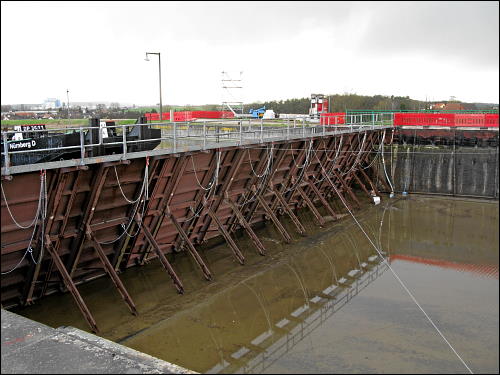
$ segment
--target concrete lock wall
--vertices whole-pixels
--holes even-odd
[[[499,199],[498,147],[465,147],[394,144],[386,148],[386,171],[393,180],[394,190],[399,192],[406,191],[410,193],[429,193],[462,196],[470,196]]]

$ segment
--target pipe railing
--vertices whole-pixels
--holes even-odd
[[[381,114],[358,114],[345,116],[345,124],[339,125],[340,121],[332,116],[325,125],[306,119],[237,119],[214,121],[177,122],[113,125],[103,128],[99,126],[70,127],[42,130],[12,130],[2,131],[2,174],[8,174],[12,163],[13,155],[32,154],[40,153],[40,156],[55,150],[73,151],[79,154],[80,164],[85,164],[85,159],[93,148],[101,146],[106,147],[119,146],[123,160],[133,156],[129,150],[134,145],[149,142],[161,141],[156,148],[176,152],[183,146],[197,146],[201,149],[221,147],[221,143],[235,143],[239,145],[262,142],[277,139],[288,139],[335,134],[341,132],[350,132],[380,128],[380,125],[393,126],[387,119],[383,119]],[[33,149],[29,143],[33,141],[35,146],[38,141],[52,136],[73,134],[78,132],[78,144],[66,146],[49,147]],[[131,139],[130,132],[126,129],[143,126],[161,130],[160,137],[143,139]],[[26,138],[27,133],[44,133],[43,136]],[[97,131],[97,142],[92,143],[91,131]],[[23,140],[13,140],[13,134],[23,134]],[[13,149],[14,145],[24,143],[25,149]],[[107,130],[108,137],[103,136],[103,129]],[[112,128],[116,135],[110,135]],[[110,138],[115,138],[109,141],[105,140]]]

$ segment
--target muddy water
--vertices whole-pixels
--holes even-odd
[[[300,217],[310,235],[306,237],[297,236],[292,223],[285,223],[287,230],[294,235],[293,243],[285,246],[271,224],[256,231],[269,252],[266,257],[259,256],[245,234],[235,238],[246,257],[246,266],[238,265],[225,244],[201,253],[216,278],[206,283],[188,256],[178,256],[172,261],[186,288],[186,295],[177,295],[167,275],[156,260],[141,268],[127,270],[121,277],[139,310],[139,316],[133,318],[108,279],[103,278],[79,287],[104,337],[199,372],[332,373],[359,372],[428,373],[466,373],[465,368],[407,295],[349,216],[319,228],[308,212],[301,212]],[[499,292],[498,269],[499,259],[498,202],[412,196],[396,200],[383,199],[383,204],[370,207],[357,217],[372,240],[389,258],[391,265],[464,360],[474,372],[499,372]],[[18,313],[52,326],[71,325],[87,331],[86,324],[69,294],[52,296]]]

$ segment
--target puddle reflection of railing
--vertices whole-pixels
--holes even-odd
[[[377,254],[368,258],[368,262],[360,263],[360,269],[354,269],[348,272],[346,276],[338,279],[337,283],[329,286],[316,296],[310,298],[308,302],[295,310],[288,316],[275,323],[273,329],[264,332],[250,342],[233,353],[206,372],[211,373],[249,373],[262,372],[285,354],[293,347],[320,326],[335,313],[347,304],[350,300],[387,270],[387,265]]]

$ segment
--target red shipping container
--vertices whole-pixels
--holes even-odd
[[[341,112],[337,112],[339,113],[324,113],[320,115],[320,124],[323,125],[338,125],[345,124],[345,113]]]

